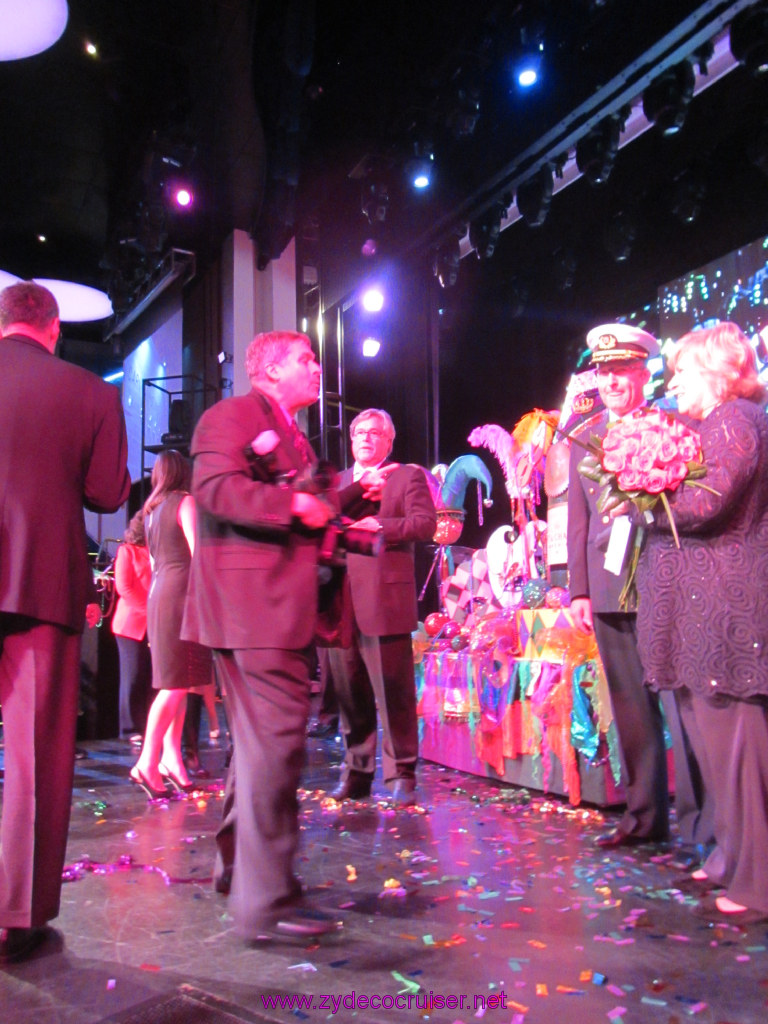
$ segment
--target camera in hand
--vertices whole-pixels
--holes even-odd
[[[280,472],[276,469],[277,461],[274,453],[279,439],[273,431],[265,431],[256,438],[252,444],[246,446],[245,451],[254,479],[262,482],[286,485],[297,491],[312,494],[325,502],[334,514],[325,529],[318,556],[320,564],[330,566],[343,566],[347,552],[369,556],[378,556],[385,546],[382,530],[373,531],[356,527],[353,521],[339,514],[336,497],[337,471],[331,462],[322,459],[300,471]]]

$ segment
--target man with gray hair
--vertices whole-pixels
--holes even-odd
[[[24,960],[45,937],[47,923],[58,915],[72,794],[80,668],[80,641],[93,584],[87,553],[83,505],[95,512],[115,512],[127,498],[130,489],[125,426],[119,390],[86,370],[53,358],[60,328],[57,301],[48,290],[33,282],[19,282],[0,292],[0,633],[0,700],[3,716],[5,774],[0,842],[0,964]]]
[[[374,469],[387,475],[379,502],[361,500],[356,507],[346,507],[344,511],[364,525],[372,525],[382,530],[386,546],[379,558],[347,553],[346,613],[350,620],[349,646],[330,649],[330,659],[346,746],[346,761],[342,781],[332,794],[338,800],[369,797],[375,770],[377,726],[377,706],[382,725],[382,764],[384,781],[392,786],[392,800],[401,807],[415,804],[415,777],[418,752],[418,729],[411,633],[418,623],[413,544],[432,540],[436,527],[436,514],[424,472],[416,465],[387,466],[396,434],[391,417],[383,409],[366,409],[353,419],[350,430],[354,467],[341,475],[340,487],[344,488]]]

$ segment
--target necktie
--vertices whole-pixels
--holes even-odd
[[[293,445],[299,453],[302,459],[303,465],[310,465],[313,460],[313,453],[310,445],[306,437],[299,428],[295,420],[291,418],[289,426],[289,431]]]

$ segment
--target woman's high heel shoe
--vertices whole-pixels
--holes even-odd
[[[132,783],[141,787],[147,795],[149,799],[154,800],[164,799],[168,796],[166,789],[158,790],[154,788],[139,769],[134,766],[129,773],[129,778]]]
[[[196,788],[193,782],[185,784],[176,776],[162,763],[158,765],[158,772],[181,794],[189,794]]]

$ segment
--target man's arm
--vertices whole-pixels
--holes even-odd
[[[127,467],[127,439],[120,393],[115,386],[98,381],[102,385],[96,393],[101,400],[101,407],[91,448],[91,455],[84,484],[83,504],[91,511],[98,513],[110,513],[115,511],[128,499],[131,483]]]
[[[432,540],[437,526],[435,507],[424,475],[421,469],[408,467],[409,473],[403,496],[403,515],[394,517],[375,515],[381,526],[385,540],[388,545],[414,541],[427,542]]]
[[[571,598],[570,612],[576,629],[584,634],[593,633],[592,609],[589,594],[588,563],[587,559],[590,510],[578,470],[578,464],[582,456],[582,449],[573,443],[570,450],[569,469],[567,542],[569,583]]]

